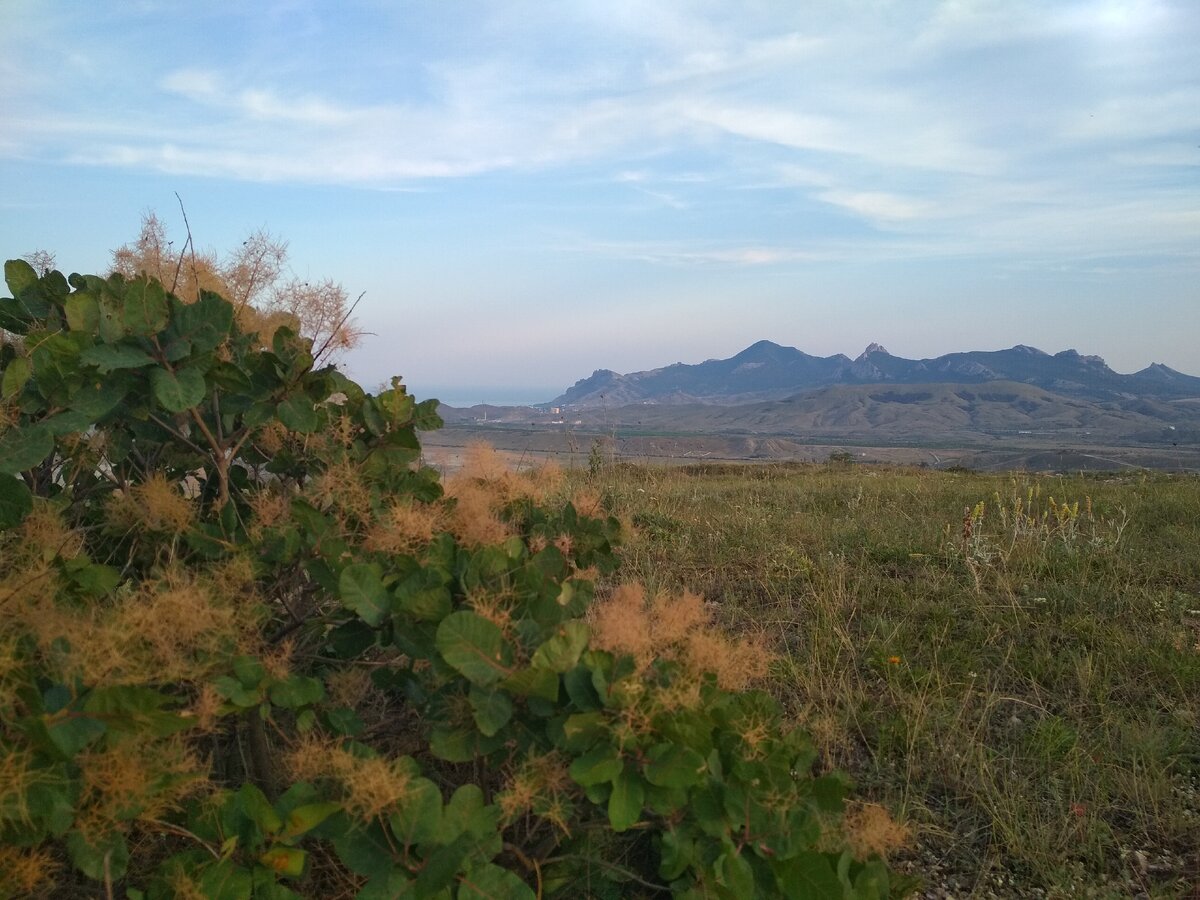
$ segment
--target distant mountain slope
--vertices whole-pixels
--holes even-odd
[[[629,403],[612,406],[575,408],[566,415],[549,409],[481,407],[465,410],[442,407],[442,414],[448,425],[483,425],[499,428],[542,428],[646,436],[721,435],[768,439],[781,436],[800,441],[894,442],[928,446],[1031,446],[1066,442],[1081,446],[1197,447],[1200,443],[1200,400],[1141,397],[1098,399],[1060,394],[1031,384],[1000,380],[970,383],[829,385],[783,399],[742,403]]]
[[[625,407],[607,411],[608,420],[629,427],[647,426],[660,430],[777,434],[872,435],[906,439],[994,434],[1057,433],[1120,435],[1145,434],[1161,441],[1171,426],[1194,429],[1200,422],[1200,405],[1142,398],[1101,401],[1065,396],[1031,385],[1005,381],[976,384],[870,385],[834,385],[783,400],[736,405],[697,404]],[[584,421],[604,419],[600,411],[586,412]]]
[[[1157,363],[1129,376],[1115,372],[1098,356],[1087,356],[1070,349],[1053,355],[1022,344],[1006,350],[951,353],[934,359],[912,360],[890,355],[884,347],[873,343],[854,361],[842,354],[820,358],[764,340],[757,342],[731,358],[690,365],[681,363],[653,370],[622,375],[610,370],[598,370],[551,401],[552,405],[580,409],[638,404],[703,404],[734,405],[784,399],[834,385],[898,384],[976,384],[1002,380],[1036,386],[1063,395],[1099,400],[1147,398],[1166,400],[1200,397],[1200,378],[1189,376]]]

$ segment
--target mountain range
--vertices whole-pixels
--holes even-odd
[[[1156,363],[1130,375],[1113,371],[1102,358],[1067,350],[1052,355],[1031,346],[1018,345],[1006,350],[957,352],[930,359],[913,360],[894,356],[879,344],[871,344],[854,360],[843,354],[821,358],[762,339],[729,359],[712,359],[696,364],[679,363],[654,370],[622,374],[604,368],[577,382],[547,405],[578,410],[639,405],[741,405],[784,400],[838,386],[885,385],[975,385],[1001,381],[1036,387],[1067,398],[1137,404],[1142,401],[1173,401],[1200,398],[1200,379]]]

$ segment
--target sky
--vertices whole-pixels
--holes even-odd
[[[909,358],[1023,345],[1101,355],[1119,372],[1158,362],[1200,375],[1200,3],[1147,0],[843,0],[839,2],[662,0],[242,2],[3,0],[0,40],[0,252],[7,258],[49,249],[64,271],[106,272],[114,248],[136,237],[143,215],[153,211],[182,240],[180,196],[197,245],[225,253],[261,227],[288,241],[292,273],[338,281],[356,298],[363,341],[342,363],[367,388],[399,374],[420,398],[546,401],[599,367],[626,372],[729,356],[763,338],[819,355],[857,354],[871,341]]]

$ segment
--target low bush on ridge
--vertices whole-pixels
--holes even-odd
[[[815,751],[805,732],[785,729],[774,699],[748,686],[763,657],[711,627],[702,601],[691,595],[649,597],[632,584],[593,604],[595,576],[613,571],[619,526],[588,498],[565,499],[551,472],[512,473],[484,451],[447,484],[421,463],[417,431],[439,426],[433,400],[417,404],[399,383],[373,397],[333,368],[315,370],[311,342],[282,326],[269,336],[243,331],[230,303],[210,292],[186,304],[153,280],[37,273],[24,262],[4,266],[11,297],[0,304],[0,896],[96,894],[135,898],[434,897],[885,897],[889,870],[870,845],[849,844],[839,828],[844,782],[814,769]]]

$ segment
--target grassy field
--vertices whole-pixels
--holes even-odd
[[[1196,897],[1200,885],[1200,477],[1135,474],[1064,477],[939,472],[842,464],[666,467],[595,464],[590,470],[571,475],[595,488],[611,511],[633,525],[621,577],[663,589],[684,586],[703,592],[728,628],[757,635],[776,653],[770,685],[822,746],[825,763],[854,777],[857,797],[886,804],[913,832],[912,846],[894,864],[925,876],[927,896]]]

